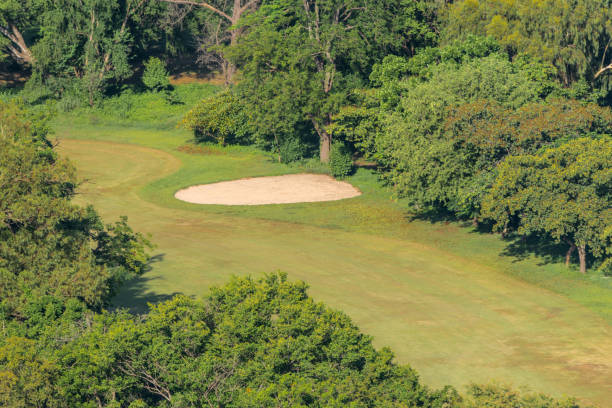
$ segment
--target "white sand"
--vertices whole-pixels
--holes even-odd
[[[199,204],[248,205],[279,204],[306,202],[334,201],[358,196],[362,193],[350,184],[338,181],[327,175],[302,174],[280,176],[251,178],[194,186],[179,191],[174,195],[178,200]]]

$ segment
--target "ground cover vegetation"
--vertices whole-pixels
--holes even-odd
[[[546,256],[562,247],[568,267],[577,256],[581,273],[612,275],[612,194],[611,75],[612,7],[608,1],[584,0],[508,1],[486,0],[435,1],[287,0],[186,2],[176,0],[0,1],[0,57],[31,77],[20,92],[7,91],[0,102],[0,315],[0,399],[9,406],[132,406],[496,406],[553,407],[577,406],[573,400],[558,401],[542,395],[521,395],[502,386],[472,386],[463,397],[448,386],[434,391],[420,384],[414,370],[394,364],[389,350],[376,351],[345,315],[309,300],[304,284],[288,283],[283,275],[271,275],[261,280],[235,279],[198,301],[179,296],[155,306],[144,316],[102,311],[123,283],[148,269],[150,241],[129,226],[126,217],[107,225],[93,208],[73,204],[79,183],[73,165],[58,156],[49,137],[48,115],[57,111],[88,118],[90,126],[109,118],[117,126],[149,121],[148,129],[168,129],[178,123],[192,131],[197,142],[252,146],[269,151],[282,166],[275,171],[300,171],[307,158],[318,157],[335,176],[348,177],[354,170],[352,159],[358,156],[375,164],[379,178],[415,217],[468,220],[481,232],[498,231],[511,249],[517,240]],[[173,88],[167,72],[180,66],[222,71],[226,86],[221,92],[209,84]],[[168,188],[172,176],[142,189],[145,196],[156,188]],[[204,143],[206,151],[225,151]]]

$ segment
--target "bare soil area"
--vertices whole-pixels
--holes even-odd
[[[248,205],[281,204],[309,202],[334,201],[358,196],[362,193],[349,183],[338,181],[327,175],[307,174],[296,174],[279,176],[251,178],[194,186],[179,191],[174,195],[178,200],[199,204]]]

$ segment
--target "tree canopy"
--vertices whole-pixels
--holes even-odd
[[[150,243],[141,235],[132,231],[124,218],[114,224],[105,225],[92,207],[82,208],[70,202],[78,186],[75,169],[69,161],[58,157],[46,136],[47,126],[37,118],[31,118],[18,105],[0,103],[0,304],[5,313],[21,318],[29,301],[47,295],[63,299],[78,298],[92,307],[100,307],[111,298],[118,284],[130,275],[143,272],[147,259],[146,248]]]
[[[460,0],[451,4],[446,15],[447,21],[444,27],[444,38],[453,40],[462,36],[473,34],[492,36],[512,55],[524,53],[539,57],[555,66],[558,76],[566,86],[582,79],[590,81],[598,78],[609,70],[612,56],[608,51],[609,44],[612,39],[612,10],[608,1],[592,0],[527,0],[509,1],[487,0]]]
[[[600,139],[581,138],[566,143],[558,147],[545,150],[541,154],[512,156],[500,165],[498,175],[490,191],[484,200],[483,213],[494,220],[496,230],[515,228],[522,234],[542,233],[558,241],[565,241],[572,247],[577,248],[580,261],[580,272],[586,273],[586,255],[588,250],[596,257],[601,256],[604,249],[604,230],[612,224],[612,172],[610,166],[612,162],[612,142],[608,136]]]

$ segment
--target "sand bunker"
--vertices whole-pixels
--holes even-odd
[[[199,204],[248,205],[280,204],[307,202],[333,201],[362,195],[360,191],[348,183],[337,181],[328,175],[302,174],[280,176],[251,178],[194,186],[179,191],[174,195],[178,200]]]

